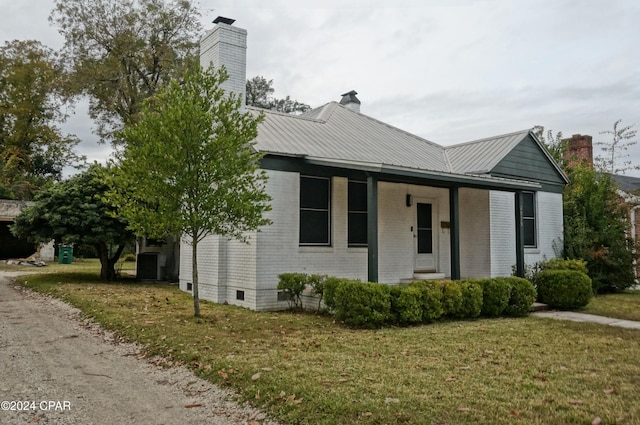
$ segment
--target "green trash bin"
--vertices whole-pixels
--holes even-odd
[[[73,260],[73,247],[71,246],[60,246],[59,249],[59,263],[62,264],[71,264]]]

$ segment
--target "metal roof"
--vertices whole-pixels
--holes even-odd
[[[476,181],[496,181],[500,180],[487,175],[503,158],[529,134],[529,130],[483,139],[448,147],[444,147],[352,110],[334,101],[300,115],[285,114],[253,107],[246,108],[254,114],[264,113],[264,119],[259,126],[255,147],[259,151],[269,154],[304,157],[310,160],[320,160],[325,163],[340,164],[362,167],[366,164],[373,169],[402,170],[406,172],[444,176],[464,176]],[[520,184],[537,186],[536,183],[508,179],[500,181],[500,185],[513,186]]]
[[[283,114],[249,107],[247,109],[256,113],[262,111],[266,117],[259,127],[255,146],[260,152],[307,156],[343,160],[376,163],[434,171],[446,172],[450,171],[441,146],[362,114],[352,111],[336,102],[332,102],[302,115]]]
[[[488,173],[516,146],[529,134],[528,130],[517,132],[469,142],[444,148],[452,170],[456,172],[465,174],[470,173],[479,174]]]

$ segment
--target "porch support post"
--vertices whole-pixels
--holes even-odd
[[[451,269],[451,280],[459,280],[461,275],[460,268],[460,243],[459,220],[459,195],[457,186],[454,186],[449,189],[449,203],[450,225],[450,247],[451,253],[450,257]]]
[[[378,282],[378,195],[377,191],[378,183],[377,178],[368,174],[367,177],[367,227],[368,279],[369,282]]]
[[[522,191],[515,192],[515,221],[516,229],[515,227],[516,239],[516,275],[520,277],[525,277],[524,245],[524,236],[523,213],[523,195]]]

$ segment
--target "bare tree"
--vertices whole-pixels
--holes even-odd
[[[604,154],[596,156],[596,165],[601,169],[612,174],[623,174],[627,171],[640,169],[640,165],[635,165],[627,159],[630,155],[626,152],[630,146],[636,145],[637,141],[633,140],[638,132],[633,128],[635,124],[622,127],[620,125],[622,119],[618,119],[613,125],[613,129],[601,132],[598,134],[608,134],[612,136],[612,140],[608,142],[597,142],[596,145],[601,147]]]

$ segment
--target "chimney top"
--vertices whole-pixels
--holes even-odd
[[[235,21],[235,19],[228,18],[220,16],[216,17],[213,22],[214,24],[223,23],[228,25],[232,25]]]
[[[360,107],[361,103],[359,99],[356,97],[357,93],[354,89],[348,92],[341,95],[342,99],[340,100],[340,104],[356,112],[360,112]]]
[[[592,137],[588,135],[574,134],[570,139],[566,139],[567,144],[566,149],[563,155],[563,158],[568,166],[572,167],[582,163],[590,167],[593,167],[593,152]]]

